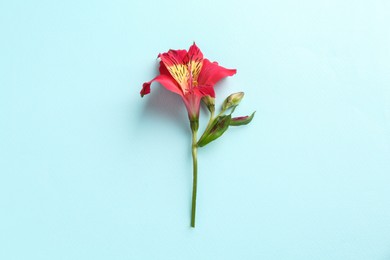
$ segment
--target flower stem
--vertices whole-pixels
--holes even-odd
[[[200,138],[201,139],[202,139],[203,135],[209,131],[212,126],[212,124],[215,118],[214,117],[214,113],[215,115],[214,111],[211,111],[210,117],[207,125],[205,130],[203,134]]]
[[[195,228],[195,222],[196,206],[197,186],[197,129],[192,129],[192,148],[193,168],[193,183],[192,202],[191,221],[191,227]]]
[[[210,116],[208,124],[206,127],[206,129],[209,129],[210,128],[212,123],[214,119],[214,112],[213,110],[210,114]]]

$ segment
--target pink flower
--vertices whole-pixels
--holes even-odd
[[[140,93],[142,97],[150,92],[151,83],[157,81],[167,89],[181,96],[187,109],[190,120],[195,120],[199,118],[200,102],[203,96],[208,96],[215,97],[214,86],[218,81],[228,76],[232,76],[236,73],[236,69],[229,69],[219,66],[217,62],[211,62],[207,59],[204,59],[202,53],[195,43],[187,50],[169,50],[168,52],[158,55],[161,61],[159,70],[160,74],[150,81],[144,83]]]
[[[236,126],[248,124],[253,119],[254,113],[250,116],[232,118],[232,114],[241,101],[244,95],[243,92],[234,93],[227,97],[223,103],[221,111],[217,116],[214,116],[215,110],[215,99],[214,85],[223,78],[234,75],[237,71],[234,69],[229,69],[219,66],[217,62],[211,62],[207,59],[204,59],[201,50],[194,44],[187,50],[171,50],[157,56],[161,59],[159,70],[160,74],[150,81],[144,83],[140,93],[142,97],[150,92],[150,86],[155,81],[159,83],[170,91],[180,95],[187,109],[192,135],[192,142],[191,146],[193,163],[193,181],[192,196],[191,219],[191,227],[195,227],[198,167],[197,166],[197,151],[199,147],[203,147],[221,136],[227,130],[229,126]],[[205,130],[198,141],[197,135],[199,126],[199,113],[201,99],[205,103],[210,113],[210,118]],[[226,114],[227,110],[231,113]]]

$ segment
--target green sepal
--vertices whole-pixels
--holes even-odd
[[[197,131],[199,127],[199,122],[198,118],[195,118],[190,120],[190,125],[192,132]]]
[[[216,118],[215,118],[210,128],[206,129],[206,130],[203,134],[199,140],[197,144],[200,147],[202,147],[213,141],[221,136],[228,128],[230,123],[231,117],[231,115],[223,115]]]
[[[237,126],[249,124],[252,120],[255,114],[255,112],[254,112],[249,116],[235,117],[230,120],[230,126]]]

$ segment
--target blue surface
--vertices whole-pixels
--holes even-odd
[[[84,259],[279,259],[390,260],[390,2],[385,0],[361,1],[208,1],[0,1],[0,260]],[[230,130],[222,138],[199,151],[199,186],[196,230],[190,229],[191,171],[190,135],[186,113],[180,98],[155,84],[149,97],[139,98],[140,85],[157,74],[156,55],[169,49],[188,48],[195,40],[206,57],[230,68],[238,68],[238,74],[219,83],[216,88],[219,103],[230,93],[243,90],[246,95],[236,114],[258,113],[250,126]],[[206,113],[202,113],[202,129],[206,120]]]

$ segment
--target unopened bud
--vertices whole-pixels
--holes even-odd
[[[210,112],[213,113],[215,110],[215,98],[212,97],[207,95],[202,98],[202,100],[205,104]]]
[[[230,126],[237,126],[249,124],[252,120],[255,114],[255,112],[254,112],[249,116],[247,116],[235,117],[230,120]]]
[[[238,106],[244,96],[244,92],[240,92],[232,94],[225,99],[222,106],[222,110],[224,111],[230,108]]]

